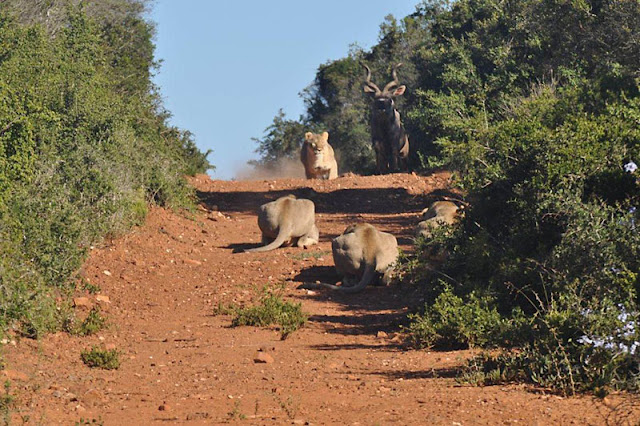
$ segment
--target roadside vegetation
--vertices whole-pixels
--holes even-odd
[[[340,153],[341,171],[371,172],[373,163],[368,124],[369,105],[362,91],[363,62],[369,64],[376,80],[388,79],[392,65],[403,62],[397,76],[408,89],[398,106],[410,137],[413,169],[427,171],[440,166],[454,171],[455,184],[470,203],[458,228],[419,243],[416,255],[405,259],[403,277],[426,290],[425,308],[411,315],[407,334],[416,347],[454,348],[471,347],[493,349],[471,362],[467,375],[485,383],[516,380],[529,382],[567,394],[590,390],[602,395],[615,388],[637,391],[640,386],[639,271],[640,238],[636,223],[640,190],[636,163],[640,163],[640,3],[634,0],[598,0],[562,1],[426,0],[418,5],[415,13],[400,20],[388,17],[380,28],[379,43],[367,51],[354,46],[347,57],[320,65],[314,82],[302,92],[308,109],[300,120],[288,120],[281,113],[257,144],[265,166],[279,156],[295,156],[297,131],[301,124],[329,131],[332,146]]]
[[[105,349],[98,346],[94,346],[90,349],[88,349],[81,352],[81,358],[85,365],[91,368],[97,368],[109,370],[119,369],[120,365],[120,352],[116,349]]]
[[[308,319],[308,314],[303,311],[301,303],[293,303],[284,299],[283,295],[285,287],[281,286],[265,286],[260,290],[257,303],[251,306],[219,306],[215,309],[214,314],[225,315],[233,315],[231,327],[242,326],[251,326],[262,327],[277,326],[283,340],[297,330],[304,326]]]
[[[8,0],[0,3],[0,253],[0,328],[33,337],[62,328],[68,320],[67,297],[79,280],[76,274],[90,247],[105,238],[120,234],[143,220],[149,203],[176,208],[192,205],[192,191],[185,182],[184,175],[205,171],[208,167],[207,154],[198,151],[190,134],[168,125],[168,115],[150,78],[158,66],[153,57],[153,25],[144,18],[147,0],[72,1],[37,2],[22,0]]]

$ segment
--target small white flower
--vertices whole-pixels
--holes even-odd
[[[581,337],[577,340],[577,341],[582,344],[587,345],[591,345],[593,344],[593,340],[587,336],[585,335]]]
[[[613,331],[613,335],[609,336],[592,336],[584,335],[577,339],[578,343],[596,348],[600,348],[614,352],[628,354],[635,356],[640,355],[640,341],[633,339],[636,334],[636,328],[638,323],[636,319],[638,315],[636,312],[632,313],[627,312],[622,304],[618,304],[620,312],[616,318],[622,323],[621,327]],[[581,313],[586,316],[590,313],[588,309],[583,309]],[[632,340],[627,343],[625,341]]]
[[[638,168],[638,166],[632,161],[630,161],[624,165],[623,168],[625,172],[630,173],[634,173]]]

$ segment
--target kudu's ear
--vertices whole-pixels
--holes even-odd
[[[402,85],[398,87],[392,92],[392,96],[399,96],[404,94],[405,93],[406,87],[405,85]]]

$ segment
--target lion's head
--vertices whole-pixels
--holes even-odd
[[[326,131],[320,134],[315,134],[311,132],[305,133],[305,142],[308,143],[311,148],[316,152],[321,152],[329,145],[328,142],[329,135]]]

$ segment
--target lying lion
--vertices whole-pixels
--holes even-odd
[[[427,238],[431,238],[433,230],[443,225],[453,225],[458,219],[460,207],[451,201],[436,201],[422,211],[422,221],[419,222],[415,230],[415,237],[417,238],[421,236]]]
[[[328,142],[329,133],[325,132],[318,134],[307,132],[305,135],[305,140],[302,145],[300,157],[305,169],[305,174],[308,179],[316,178],[325,179],[334,179],[338,177],[338,172],[337,163],[334,154],[334,150]]]
[[[323,287],[347,293],[357,293],[369,285],[381,280],[385,284],[389,283],[393,269],[399,253],[396,238],[391,234],[377,230],[373,225],[362,223],[347,227],[343,233],[332,241],[332,250],[336,271],[342,277],[342,286],[325,283],[305,283],[299,288],[312,289]]]

